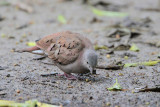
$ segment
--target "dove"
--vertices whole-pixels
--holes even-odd
[[[19,52],[31,52],[31,53],[44,55],[51,59],[56,66],[65,73],[62,75],[64,76],[68,79],[76,79],[78,78],[71,74],[73,73],[78,74],[83,74],[91,72],[93,72],[93,71],[97,64],[97,58],[98,56],[93,47],[93,45],[89,39],[78,33],[74,33],[70,31],[65,31],[61,32],[55,33],[54,34],[46,36],[41,39],[36,41],[36,46],[29,48],[16,51]],[[41,54],[40,52],[41,50]]]

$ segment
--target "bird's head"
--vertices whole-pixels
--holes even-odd
[[[97,53],[93,50],[89,49],[84,51],[83,62],[84,67],[88,69],[90,72],[94,72],[93,71],[97,64],[97,57],[98,59]]]

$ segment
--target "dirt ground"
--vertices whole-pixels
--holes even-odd
[[[104,45],[110,48],[110,50],[96,50],[99,56],[98,65],[108,65],[120,61],[123,63],[142,62],[152,60],[159,60],[158,56],[160,53],[159,46],[160,48],[160,4],[158,0],[115,0],[117,1],[109,0],[103,0],[103,4],[98,2],[102,0],[88,1],[90,3],[84,3],[80,0],[23,0],[23,3],[28,5],[30,9],[19,8],[16,3],[21,1],[15,0],[7,1],[11,4],[1,4],[0,7],[0,52],[0,66],[4,68],[4,70],[0,70],[0,99],[7,100],[13,100],[19,102],[23,102],[27,100],[33,99],[50,104],[61,105],[65,107],[99,107],[103,106],[120,107],[160,107],[160,93],[152,91],[134,93],[133,89],[142,87],[151,88],[160,85],[160,64],[156,64],[155,66],[140,66],[123,68],[122,70],[111,70],[97,69],[97,75],[93,75],[90,77],[85,77],[89,80],[78,80],[74,81],[52,75],[48,76],[42,76],[46,74],[63,73],[58,68],[52,65],[43,64],[40,60],[32,60],[39,56],[28,53],[19,53],[13,52],[13,49],[20,49],[28,47],[26,43],[30,41],[34,41],[44,36],[61,31],[65,31],[67,30],[83,34],[91,40],[94,44],[98,44],[100,46]],[[90,5],[94,6],[99,9],[114,11],[118,11],[128,13],[128,17],[118,17],[96,16],[91,10]],[[128,35],[120,37],[109,37],[109,32],[117,28],[117,24],[127,28],[133,28],[136,32],[128,39]],[[130,40],[126,43],[129,45],[136,44],[140,50],[139,52],[134,52],[127,49],[114,50],[116,46],[121,46],[118,44],[123,44],[126,40]],[[108,91],[107,88],[111,87],[115,82],[116,78],[123,89],[128,89],[125,91]],[[62,15],[67,19],[67,24],[61,24],[57,19],[58,15]],[[108,58],[106,56],[111,49],[113,51]],[[128,56],[128,59],[123,57]],[[2,2],[7,0],[1,0]]]

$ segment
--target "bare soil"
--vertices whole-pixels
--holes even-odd
[[[65,31],[67,30],[83,34],[91,40],[95,44],[109,46],[122,43],[127,39],[126,35],[118,40],[114,38],[108,37],[108,31],[115,29],[113,26],[119,23],[129,28],[134,27],[134,29],[141,34],[137,36],[129,39],[128,45],[134,43],[139,47],[140,51],[138,52],[133,52],[129,50],[115,50],[113,54],[110,54],[110,58],[106,57],[108,50],[98,50],[97,52],[99,56],[99,65],[108,65],[118,61],[125,63],[138,62],[142,62],[152,60],[160,60],[158,56],[160,53],[159,46],[160,48],[160,15],[159,11],[160,7],[158,0],[115,0],[117,1],[109,0],[101,0],[110,4],[107,8],[101,5],[96,6],[96,8],[113,11],[119,11],[128,13],[129,17],[100,17],[92,13],[89,4],[97,3],[98,1],[92,1],[88,4],[78,0],[69,1],[65,0],[23,0],[24,3],[32,7],[33,11],[31,14],[15,7],[14,2],[20,2],[20,0],[12,0],[12,5],[0,5],[0,17],[5,19],[0,21],[0,35],[1,33],[0,42],[0,66],[5,68],[0,71],[0,99],[7,100],[13,100],[19,102],[23,102],[27,100],[34,99],[46,103],[59,105],[61,104],[65,107],[99,107],[103,106],[120,107],[160,107],[160,92],[142,92],[134,93],[132,90],[136,88],[147,87],[155,87],[160,84],[160,64],[156,64],[155,66],[141,66],[124,68],[121,70],[109,70],[97,69],[97,75],[93,75],[90,77],[85,77],[89,80],[78,80],[74,81],[52,75],[50,76],[41,76],[45,74],[62,73],[56,66],[44,64],[39,60],[34,60],[32,59],[39,56],[28,53],[19,54],[19,53],[13,52],[13,49],[20,49],[28,47],[26,43],[30,41],[34,41],[44,36],[61,31]],[[123,89],[128,89],[125,91],[109,91],[106,89],[112,86],[115,82],[116,78]],[[64,15],[68,23],[66,24],[61,24],[57,19],[57,15]],[[127,55],[128,59],[123,58]]]

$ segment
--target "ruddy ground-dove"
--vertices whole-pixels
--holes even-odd
[[[50,35],[46,36],[43,38],[37,41],[36,42],[36,46],[18,51],[19,52],[29,52],[33,53],[37,50],[42,50],[45,56],[46,55],[51,59],[52,59],[55,65],[64,72],[64,76],[65,76],[69,79],[75,79],[77,78],[70,73],[74,73],[81,74],[92,72],[95,67],[96,67],[97,63],[97,55],[93,48],[93,46],[89,39],[88,39],[80,34],[71,32],[69,31],[63,31],[65,32],[60,32]]]

